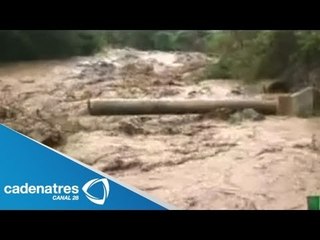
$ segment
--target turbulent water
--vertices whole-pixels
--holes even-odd
[[[104,52],[92,57],[81,57],[60,61],[42,61],[12,64],[0,67],[1,104],[7,108],[24,110],[14,116],[4,116],[2,122],[39,140],[51,134],[53,130],[58,131],[64,140],[55,147],[60,151],[109,174],[126,183],[145,191],[163,201],[182,209],[306,209],[306,196],[320,193],[320,162],[319,156],[320,118],[309,119],[286,117],[268,116],[262,121],[244,120],[236,124],[210,117],[202,117],[197,115],[125,116],[93,117],[86,112],[86,101],[91,98],[99,97],[106,98],[188,98],[198,99],[205,98],[216,99],[261,97],[258,90],[254,87],[244,95],[235,95],[230,91],[240,83],[236,81],[210,80],[198,82],[192,80],[192,74],[204,67],[208,60],[204,55],[197,53],[181,53],[141,52],[130,49],[117,49]]]

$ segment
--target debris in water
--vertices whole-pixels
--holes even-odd
[[[245,109],[242,111],[238,111],[230,116],[229,121],[230,123],[237,124],[243,121],[244,120],[261,121],[265,119],[265,116],[257,112],[253,109],[249,108],[251,109]]]

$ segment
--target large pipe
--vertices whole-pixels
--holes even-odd
[[[94,99],[88,101],[88,110],[91,115],[131,115],[154,114],[193,114],[206,113],[214,110],[218,108],[226,108],[238,110],[248,108],[252,108],[261,113],[266,114],[276,114],[277,108],[277,101],[245,100],[156,100],[122,99]]]

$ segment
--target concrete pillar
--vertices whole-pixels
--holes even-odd
[[[314,112],[314,88],[312,87],[308,87],[294,94],[281,96],[278,97],[277,114],[282,115],[296,116],[300,116],[303,117],[312,115]]]

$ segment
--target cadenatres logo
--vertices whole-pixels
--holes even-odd
[[[79,186],[75,185],[59,185],[55,183],[51,185],[33,185],[26,183],[22,185],[7,185],[3,188],[3,192],[7,195],[52,195],[52,200],[57,201],[76,201],[80,200],[79,193]],[[110,192],[108,180],[105,178],[96,178],[89,181],[83,185],[82,190],[88,200],[95,204],[99,205],[103,205],[108,197]],[[99,197],[92,194],[94,193],[89,193],[90,189],[97,184],[101,184],[100,192]],[[95,193],[100,189],[96,189]]]
[[[103,205],[109,194],[109,184],[107,179],[105,178],[100,179],[96,178],[89,181],[84,185],[82,189],[88,199],[92,202],[99,205]],[[99,197],[94,196],[88,192],[90,188],[99,183],[102,183],[103,193],[102,197],[98,198]]]

